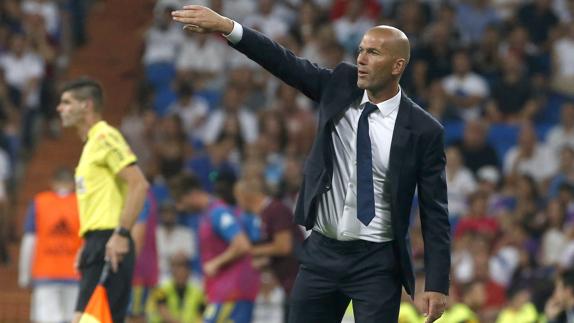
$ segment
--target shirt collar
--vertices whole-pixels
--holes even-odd
[[[106,125],[106,122],[102,120],[94,124],[89,130],[87,134],[87,138],[88,140],[96,134],[99,130],[100,129]]]
[[[399,90],[397,94],[391,98],[385,101],[381,102],[377,104],[376,105],[381,112],[382,112],[384,116],[387,116],[394,112],[399,107],[402,93],[402,90],[399,86]],[[365,90],[361,101],[360,106],[364,106],[365,103],[369,102],[367,91]]]

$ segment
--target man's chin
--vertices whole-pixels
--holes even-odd
[[[359,79],[357,82],[357,87],[364,90],[367,88],[367,84],[361,80]]]

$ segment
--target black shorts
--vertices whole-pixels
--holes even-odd
[[[80,259],[79,268],[81,274],[78,300],[76,306],[76,312],[83,312],[100,278],[105,261],[105,252],[106,244],[114,230],[101,230],[99,231],[89,231],[84,236],[84,248]],[[122,260],[119,265],[117,272],[110,272],[104,285],[106,289],[110,305],[111,312],[114,323],[123,323],[126,315],[130,299],[132,277],[135,264],[135,254],[133,241],[130,238],[130,249],[128,253]]]

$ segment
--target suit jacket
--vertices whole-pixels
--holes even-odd
[[[397,256],[403,285],[411,297],[415,290],[409,233],[410,213],[415,189],[417,186],[425,253],[426,290],[448,293],[450,264],[450,227],[448,219],[446,180],[445,176],[444,131],[440,123],[407,97],[403,92],[392,139],[388,175],[391,185],[391,216]],[[364,90],[357,87],[357,66],[342,62],[333,69],[322,68],[306,60],[296,57],[293,53],[254,30],[244,27],[243,37],[240,42],[231,45],[280,79],[318,103],[319,120],[317,134],[304,166],[303,181],[295,211],[295,221],[309,229],[313,228],[316,219],[318,197],[331,188],[333,168],[334,151],[331,134],[334,128],[334,120],[356,100],[360,99]]]

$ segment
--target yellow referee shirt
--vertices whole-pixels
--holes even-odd
[[[119,220],[126,196],[126,185],[117,177],[117,173],[127,166],[135,162],[137,158],[130,149],[120,132],[103,121],[99,121],[89,130],[79,163],[75,173],[76,188],[80,218],[80,237],[88,231],[94,230],[115,229],[119,224]]]

